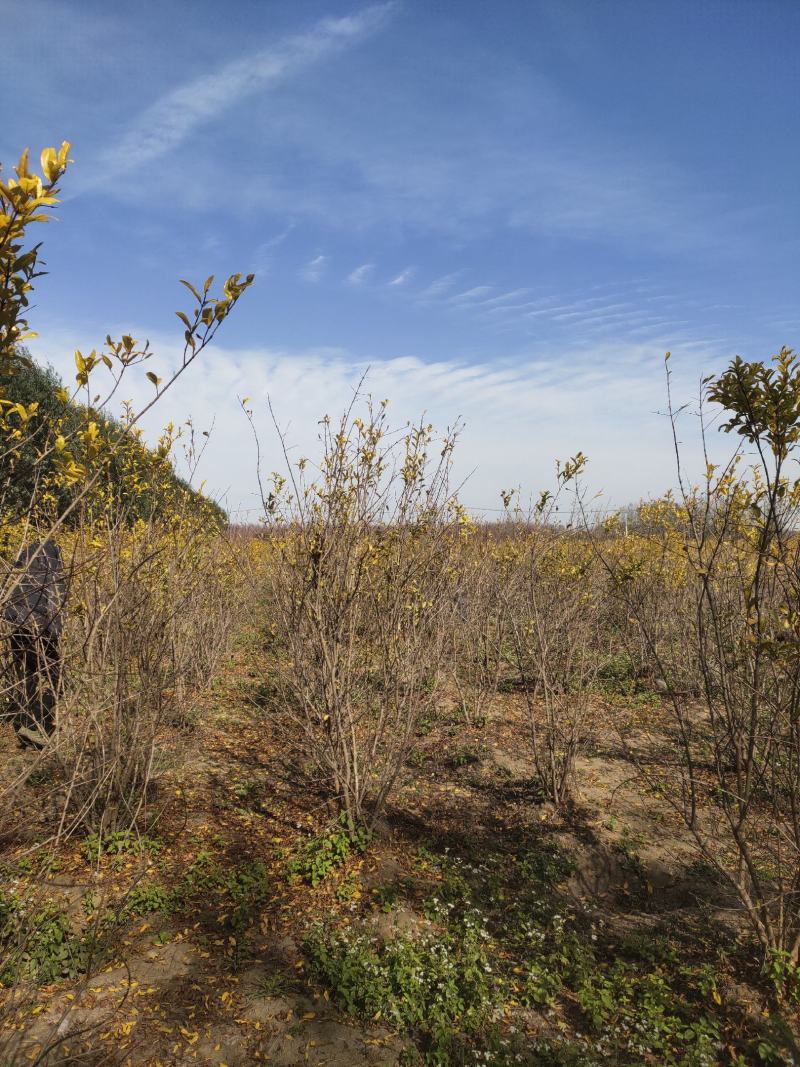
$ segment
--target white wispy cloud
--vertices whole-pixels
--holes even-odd
[[[520,312],[546,307],[548,303],[555,303],[555,301],[539,300],[532,300],[513,304],[503,305],[487,308],[484,312],[487,317],[491,316],[499,318],[506,316],[518,317]]]
[[[328,261],[328,257],[322,254],[318,254],[309,261],[304,267],[301,272],[301,276],[307,281],[312,282],[316,282],[320,280],[327,266]]]
[[[155,439],[158,427],[170,419],[180,423],[190,415],[198,428],[216,427],[198,475],[233,510],[257,506],[254,450],[248,456],[249,432],[235,397],[250,396],[261,440],[264,471],[281,468],[280,448],[267,412],[266,397],[270,397],[280,425],[289,427],[287,440],[295,457],[318,455],[318,419],[326,413],[335,417],[348,406],[355,386],[368,366],[367,393],[389,398],[393,424],[399,426],[423,413],[442,430],[461,416],[466,426],[456,454],[456,480],[472,473],[462,498],[476,508],[497,506],[499,489],[520,485],[530,492],[553,485],[554,462],[581,449],[590,456],[589,484],[619,505],[674,485],[673,457],[668,422],[654,413],[664,409],[663,357],[646,343],[620,343],[610,340],[590,346],[565,349],[557,363],[530,351],[510,351],[503,359],[471,361],[456,356],[429,361],[414,355],[367,359],[336,347],[294,350],[263,347],[215,349],[200,357],[215,368],[212,375],[195,366],[181,380],[180,390],[171,391],[145,424],[150,441]],[[714,372],[725,359],[713,345],[689,340],[672,348],[673,395],[682,402],[695,398],[700,370]],[[66,377],[74,374],[73,349],[87,347],[83,336],[45,333],[31,346],[35,355],[45,354]],[[155,352],[153,367],[160,374],[179,364],[180,350],[172,338],[162,340],[150,332]],[[130,377],[124,393],[138,403],[151,397],[153,389],[142,374]],[[687,414],[682,432],[689,464],[703,459]],[[729,442],[713,440],[712,448],[726,448]]]
[[[275,250],[285,241],[295,227],[295,223],[291,222],[279,232],[258,245],[253,254],[253,269],[256,273],[270,271],[273,262]]]
[[[112,175],[141,166],[177,149],[202,126],[221,116],[248,97],[270,86],[297,75],[327,57],[355,45],[380,29],[388,20],[397,5],[391,2],[372,5],[350,16],[323,19],[309,29],[230,62],[174,88],[137,116],[119,139],[104,151],[92,178],[93,183],[105,181]]]
[[[446,293],[448,293],[463,275],[466,272],[463,269],[441,276],[430,283],[427,287],[417,294],[418,298],[425,300],[439,297]]]
[[[387,100],[380,110],[342,93],[336,111],[323,104],[293,108],[284,116],[273,148],[279,151],[287,145],[316,161],[294,185],[259,184],[250,191],[255,205],[300,212],[338,227],[400,225],[428,234],[434,232],[465,237],[495,234],[499,228],[582,240],[602,238],[618,245],[634,245],[676,251],[720,241],[713,224],[725,213],[725,202],[691,180],[672,157],[661,155],[657,147],[619,139],[610,145],[590,117],[552,86],[522,95],[517,122],[527,135],[510,141],[504,116],[515,81],[496,69],[469,124],[454,124],[450,112],[431,107],[424,124],[410,124],[406,117],[425,107],[425,83],[394,85],[378,79]]]
[[[407,267],[387,283],[392,287],[398,287],[406,285],[413,276],[414,274],[414,267]]]
[[[414,298],[424,305],[438,304],[445,312],[469,316],[472,321],[481,321],[494,332],[526,338],[558,336],[560,344],[604,343],[612,335],[623,342],[653,344],[655,352],[681,342],[695,341],[699,335],[711,336],[710,331],[722,329],[717,323],[698,321],[678,316],[686,313],[693,300],[675,293],[663,294],[656,287],[639,285],[636,278],[627,281],[588,286],[585,290],[570,294],[556,294],[528,299],[534,290],[522,286],[492,295],[498,287],[482,283],[454,293],[453,288],[467,270],[463,269],[436,279]],[[667,306],[675,311],[667,315]]]
[[[348,274],[346,278],[346,282],[351,285],[357,286],[363,284],[372,272],[374,268],[374,264],[368,262],[361,265]]]
[[[534,317],[534,314],[546,314],[554,321],[567,321],[596,322],[625,318],[642,305],[629,302],[607,304],[600,303],[577,310],[573,310],[574,305],[566,305],[547,310],[539,313],[527,313],[529,317]]]
[[[504,305],[511,301],[518,300],[522,297],[530,294],[531,290],[526,288],[519,288],[494,297],[476,301],[481,308],[486,308]]]
[[[623,344],[649,345],[656,352],[679,345],[710,349],[725,342],[719,335],[724,329],[721,323],[713,321],[706,315],[714,306],[681,292],[662,293],[657,287],[639,285],[636,278],[623,282],[589,286],[582,291],[523,299],[532,293],[532,289],[520,287],[488,298],[485,293],[494,287],[479,285],[453,295],[445,292],[438,302],[444,310],[468,316],[473,322],[482,322],[487,329],[508,337],[516,335],[519,340],[553,343],[556,338],[559,345],[604,345],[613,338]]]
[[[460,293],[454,295],[450,298],[452,303],[461,302],[471,302],[476,301],[492,292],[495,287],[491,285],[478,285]]]

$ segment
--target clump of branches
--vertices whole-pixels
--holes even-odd
[[[79,530],[71,577],[72,606],[65,638],[65,681],[59,704],[57,730],[47,755],[57,766],[64,797],[62,832],[81,827],[100,835],[147,825],[157,767],[156,756],[166,728],[187,720],[188,704],[209,678],[209,669],[225,646],[231,616],[229,601],[233,591],[219,580],[215,558],[220,538],[209,538],[201,520],[190,516],[174,517],[168,528],[154,521],[129,527],[123,524]]]
[[[800,370],[795,353],[785,348],[769,363],[734,360],[721,376],[704,380],[699,415],[706,465],[701,484],[686,483],[677,433],[678,414],[669,403],[681,491],[662,506],[648,537],[653,549],[642,557],[640,572],[632,576],[605,542],[595,538],[595,546],[662,683],[675,728],[677,758],[664,769],[670,784],[666,794],[685,820],[704,856],[731,884],[771,966],[796,965],[800,959],[800,542],[797,535],[800,503],[800,480],[790,474],[800,435]],[[709,403],[723,413],[723,430],[737,433],[743,441],[725,463],[713,464],[706,451]],[[669,592],[659,614],[644,589],[652,584]]]
[[[602,662],[602,641],[599,623],[603,589],[589,546],[578,542],[560,520],[557,506],[587,461],[581,453],[558,469],[559,489],[555,495],[544,492],[532,513],[524,516],[517,510],[517,565],[515,587],[511,606],[510,625],[517,675],[525,698],[531,750],[538,778],[547,796],[558,808],[568,803],[574,791],[575,761],[587,740],[594,683]]]
[[[499,686],[503,670],[509,658],[509,609],[517,558],[510,526],[502,533],[494,529],[487,537],[472,521],[464,521],[452,568],[452,599],[453,607],[449,654],[450,677],[457,693],[460,711],[467,723],[474,724],[483,721]]]
[[[300,743],[326,792],[339,803],[350,828],[371,827],[383,809],[414,742],[414,725],[437,701],[437,683],[444,661],[450,599],[450,564],[463,517],[450,490],[449,476],[455,433],[436,441],[431,426],[420,423],[393,434],[388,427],[385,401],[376,407],[369,401],[362,417],[355,417],[352,408],[337,422],[322,420],[320,463],[314,470],[305,459],[290,467],[287,478],[275,474],[269,494],[262,491],[267,519],[272,528],[271,608],[285,656],[278,671],[278,684],[292,740]]]

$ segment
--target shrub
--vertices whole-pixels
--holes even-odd
[[[761,946],[764,959],[800,963],[800,774],[800,736],[796,727],[800,710],[800,617],[796,608],[800,594],[800,543],[797,536],[800,480],[790,472],[800,439],[800,365],[794,352],[784,348],[770,362],[745,363],[738,356],[719,377],[706,379],[701,400],[701,432],[705,440],[710,402],[723,417],[722,430],[739,434],[743,442],[723,464],[708,463],[700,486],[688,485],[679,467],[680,493],[645,509],[648,529],[631,550],[595,532],[594,545],[659,680],[672,718],[675,756],[659,767],[640,766],[643,776],[661,786],[662,794],[683,817],[702,855],[732,886]],[[753,466],[744,469],[744,446],[753,449]],[[671,410],[676,453],[680,459],[675,412]],[[702,713],[692,703],[695,694],[703,700]]]
[[[518,564],[515,575],[515,592],[508,600],[509,624],[519,682],[525,696],[531,750],[537,774],[547,796],[559,807],[567,803],[573,790],[575,759],[586,744],[595,679],[606,654],[606,639],[600,628],[603,575],[588,544],[579,542],[556,526],[557,504],[584,466],[586,458],[580,453],[559,469],[559,491],[555,496],[544,492],[535,511],[527,516],[517,515],[515,535]]]
[[[360,824],[370,829],[383,808],[414,743],[414,727],[435,708],[437,680],[443,663],[452,550],[464,517],[450,492],[448,480],[454,438],[451,434],[438,444],[439,462],[428,459],[434,441],[432,427],[420,423],[397,436],[388,430],[385,402],[377,410],[368,402],[365,419],[347,413],[336,426],[324,417],[317,478],[310,477],[306,458],[288,469],[288,478],[275,474],[271,491],[262,501],[273,531],[269,594],[290,667],[277,673],[292,747],[301,749],[317,780],[339,803],[352,833]]]

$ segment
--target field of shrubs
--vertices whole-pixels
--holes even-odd
[[[795,454],[800,433],[800,365],[788,348],[762,363],[737,360],[704,384],[697,432],[729,435],[730,459],[689,477],[676,439],[676,489],[598,522],[585,496],[582,453],[557,464],[552,485],[531,505],[505,491],[503,520],[485,524],[462,508],[450,480],[458,433],[441,436],[424,422],[394,429],[387,405],[358,394],[345,415],[322,419],[318,455],[258,478],[265,516],[259,526],[239,527],[174,470],[176,451],[191,472],[200,451],[191,429],[168,426],[155,448],[144,441],[140,420],[198,362],[254,278],[185,285],[192,310],[178,312],[185,343],[183,361],[165,381],[147,368],[151,350],[128,335],[75,358],[75,379],[65,383],[26,353],[28,299],[42,263],[29,233],[51,212],[70,156],[67,144],[0,181],[0,1065],[23,1064],[522,1064],[561,1067],[619,1064],[784,1064],[800,1062],[800,578]],[[37,582],[56,605],[39,629],[19,612],[20,597],[57,549],[58,565]],[[151,403],[115,410],[122,381],[142,373],[153,383]]]

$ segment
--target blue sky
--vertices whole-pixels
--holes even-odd
[[[369,390],[388,398],[397,423],[426,410],[438,426],[465,419],[458,474],[470,474],[463,498],[478,509],[497,505],[500,488],[548,485],[556,458],[581,449],[590,456],[590,485],[611,505],[661,491],[674,481],[664,409],[662,353],[670,348],[679,399],[696,397],[698,380],[736,353],[758,359],[798,339],[798,215],[800,6],[788,0],[499,2],[410,0],[372,4],[236,0],[224,9],[209,1],[111,4],[85,0],[4,0],[3,33],[13,44],[3,76],[14,97],[0,128],[0,159],[8,169],[22,148],[72,141],[75,164],[65,181],[59,222],[41,231],[49,274],[37,286],[35,355],[68,371],[74,348],[90,349],[123,329],[152,340],[163,368],[175,359],[180,333],[173,311],[184,304],[177,278],[255,271],[258,279],[209,353],[159,409],[159,421],[186,418],[215,428],[199,474],[233,508],[255,508],[254,455],[236,396],[249,395],[259,418],[268,468],[278,464],[278,450],[264,413],[268,393],[297,451],[313,455],[317,418],[341,410],[367,364]],[[128,393],[148,395],[141,380]]]

